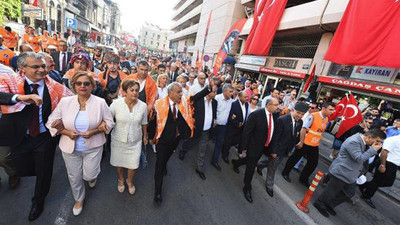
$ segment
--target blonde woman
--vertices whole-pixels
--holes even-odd
[[[157,78],[157,83],[158,95],[158,99],[161,99],[168,95],[167,87],[168,75],[164,73],[165,74],[160,74]]]
[[[92,76],[85,72],[78,72],[71,78],[71,84],[72,90],[78,95],[62,98],[61,100],[47,121],[46,125],[53,137],[58,134],[56,129],[52,128],[51,125],[54,121],[61,120],[65,128],[60,132],[61,136],[59,145],[67,170],[68,176],[75,202],[72,213],[76,216],[80,214],[82,210],[85,197],[85,187],[84,180],[88,182],[89,187],[94,188],[100,171],[100,163],[102,156],[103,146],[106,141],[105,133],[107,133],[113,128],[114,124],[112,115],[104,99],[95,96],[90,94],[95,86],[95,82]]]

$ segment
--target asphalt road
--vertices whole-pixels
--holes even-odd
[[[92,189],[87,188],[87,196],[82,214],[78,217],[72,216],[72,209],[74,202],[70,189],[64,164],[60,152],[56,153],[52,186],[45,205],[45,209],[41,217],[33,222],[28,222],[27,217],[30,207],[30,200],[34,189],[34,178],[23,178],[19,187],[15,190],[8,190],[7,177],[1,167],[0,175],[3,179],[0,188],[0,225],[37,224],[54,224],[58,225],[71,224],[205,224],[247,224],[350,224],[400,224],[400,206],[380,195],[374,196],[374,202],[378,209],[372,209],[358,198],[359,193],[355,196],[356,206],[346,203],[337,207],[338,216],[326,218],[319,214],[315,208],[310,204],[310,213],[306,214],[296,208],[295,202],[300,201],[307,189],[297,182],[298,172],[291,172],[292,183],[288,183],[279,175],[284,165],[281,164],[276,176],[275,195],[272,199],[265,191],[265,178],[255,174],[253,181],[253,201],[252,205],[246,201],[242,194],[244,166],[239,175],[233,172],[231,166],[221,162],[222,169],[221,173],[209,165],[206,171],[207,181],[202,181],[194,171],[195,167],[196,150],[192,149],[182,163],[174,153],[168,165],[168,174],[164,180],[163,201],[161,206],[153,205],[154,184],[153,173],[154,175],[155,154],[148,152],[149,167],[139,170],[134,179],[137,192],[132,196],[127,193],[120,194],[117,190],[117,175],[115,169],[110,166],[108,156],[102,162],[102,168],[96,188]],[[327,171],[328,165],[321,162],[317,170]],[[319,186],[313,199],[324,189]],[[212,145],[207,154],[211,157]]]

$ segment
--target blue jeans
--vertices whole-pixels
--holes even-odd
[[[221,153],[222,148],[223,146],[224,140],[226,133],[226,125],[216,125],[215,130],[215,138],[216,138],[214,150],[212,160],[211,162],[214,163],[218,163]]]

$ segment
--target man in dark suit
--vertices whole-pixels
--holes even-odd
[[[300,131],[302,127],[302,118],[309,108],[307,104],[301,102],[297,102],[295,106],[293,111],[289,114],[282,116],[277,119],[276,125],[274,133],[274,140],[272,145],[271,152],[268,156],[268,169],[266,183],[266,189],[268,194],[273,198],[273,192],[274,178],[276,169],[283,159],[294,147],[300,140]]]
[[[251,183],[257,163],[260,158],[263,154],[267,154],[267,152],[272,145],[273,135],[276,124],[277,115],[274,113],[277,111],[279,104],[278,100],[275,98],[271,98],[267,100],[266,107],[261,109],[257,110],[250,114],[244,128],[242,136],[242,142],[241,146],[242,152],[247,152],[247,161],[245,174],[244,181],[245,185],[243,191],[245,197],[251,204],[253,201],[251,191],[252,188]]]
[[[15,98],[18,102],[20,95],[31,94],[36,94],[43,100],[43,104],[39,105],[25,105],[17,103],[15,105],[6,107],[2,106],[3,115],[0,121],[0,146],[8,147],[11,154],[11,159],[17,170],[18,176],[36,176],[35,192],[32,201],[32,206],[28,218],[31,221],[36,219],[42,214],[45,199],[49,191],[51,182],[54,154],[58,139],[52,138],[45,125],[50,114],[56,105],[64,95],[72,95],[72,92],[46,76],[46,67],[44,59],[40,54],[32,52],[21,53],[17,61],[22,75],[13,79],[6,75],[1,74],[0,91],[12,92],[14,94],[21,94]],[[23,86],[23,93],[17,87]]]
[[[170,83],[175,82],[177,77],[179,76],[178,70],[180,69],[178,68],[176,63],[172,63],[171,65],[170,72],[170,78],[169,76]]]
[[[53,52],[51,55],[55,63],[55,67],[56,69],[60,74],[62,76],[66,73],[68,64],[69,63],[72,56],[72,53],[68,51],[67,52],[68,48],[66,41],[62,40],[60,40],[59,43],[60,51]]]
[[[239,99],[233,102],[229,115],[227,126],[227,134],[223,144],[222,153],[222,158],[225,163],[229,164],[228,155],[229,157],[229,151],[231,147],[239,144],[240,142],[244,125],[247,118],[249,105],[248,102],[248,96],[246,92],[242,91],[238,95]]]
[[[14,94],[6,92],[0,92],[0,105],[13,105],[17,103],[18,102],[24,102],[30,104],[36,104],[38,107],[41,103],[42,105],[42,100],[39,96],[35,94],[23,95]]]
[[[216,94],[217,90],[217,85],[209,85],[209,87],[203,89],[208,89],[212,87],[212,91],[207,94],[207,96],[202,98],[202,100],[198,101],[193,105],[195,110],[194,114],[195,124],[194,137],[197,141],[199,150],[198,152],[196,173],[200,176],[201,179],[205,180],[206,178],[204,173],[205,169],[206,162],[207,145],[210,139],[211,134],[213,130],[215,123],[217,106],[217,102],[214,98]],[[195,95],[196,96],[203,92],[202,91]],[[212,84],[212,82],[209,83]]]

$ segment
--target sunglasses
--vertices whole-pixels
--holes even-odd
[[[310,109],[316,109],[316,107],[310,107]]]
[[[91,85],[91,83],[87,81],[83,82],[77,81],[79,82],[75,82],[75,85],[78,86],[82,86],[83,83],[83,86],[87,87]]]
[[[45,64],[41,65],[39,67],[39,65],[25,66],[33,69],[37,69],[41,68],[46,69],[46,65]]]

